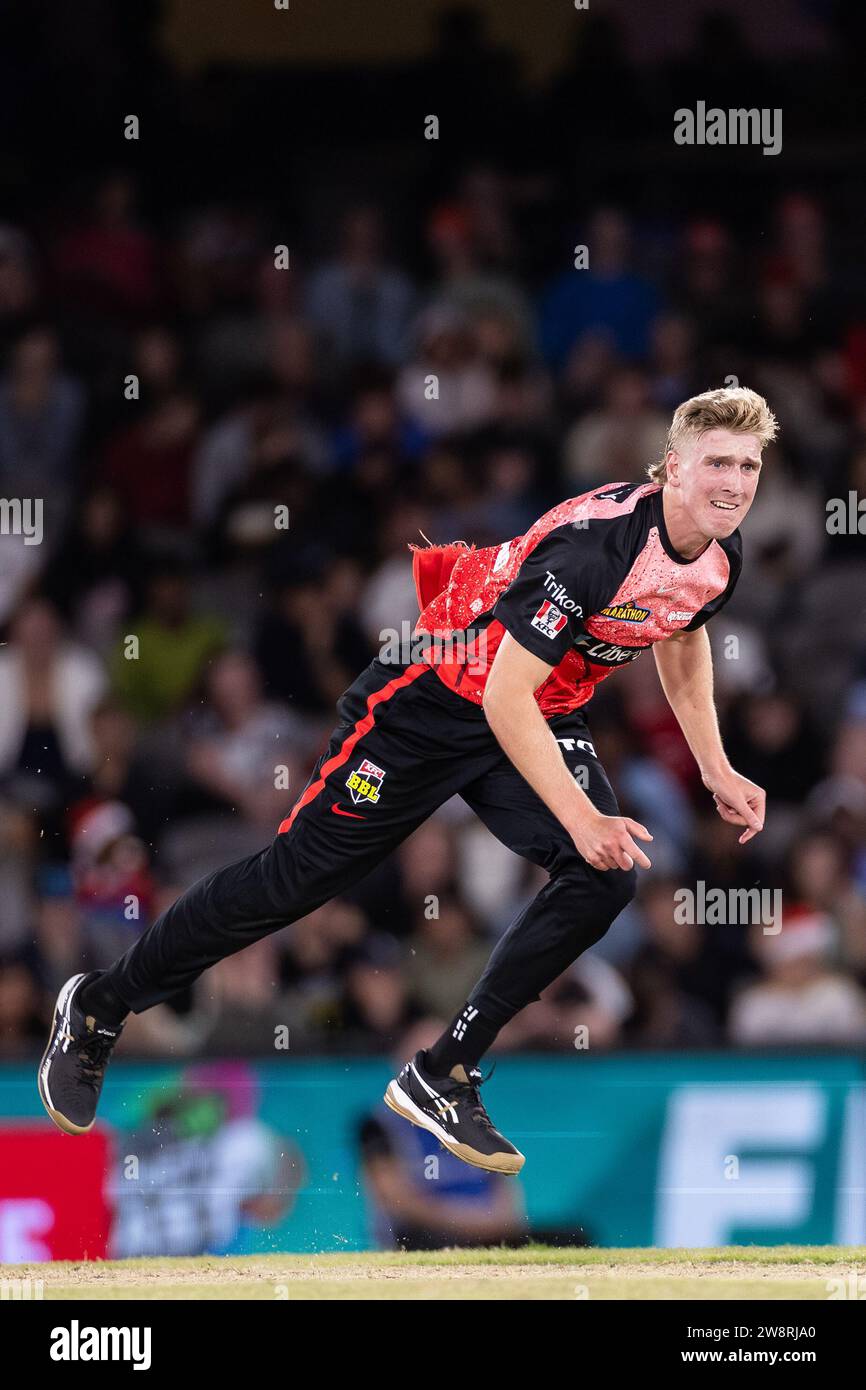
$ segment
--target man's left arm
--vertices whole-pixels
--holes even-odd
[[[713,795],[719,815],[728,823],[748,827],[738,839],[742,845],[764,828],[766,791],[733,770],[724,752],[713,696],[713,672],[710,642],[703,626],[692,632],[682,632],[654,645],[653,650],[662,687],[698,765],[703,783]]]

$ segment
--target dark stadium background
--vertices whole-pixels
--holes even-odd
[[[607,939],[503,1035],[503,1051],[574,1053],[576,1026],[589,1023],[593,1050],[736,1048],[739,1044],[861,1047],[866,1039],[866,574],[862,536],[827,532],[827,502],[866,492],[865,8],[826,0],[731,4],[566,2],[316,4],[47,3],[13,0],[0,20],[0,496],[45,498],[45,542],[0,541],[0,1059],[38,1058],[57,987],[76,969],[104,966],[192,879],[267,842],[301,789],[332,724],[335,699],[379,648],[381,631],[415,619],[408,542],[462,539],[484,545],[516,535],[556,500],[617,479],[638,479],[661,449],[672,408],[695,391],[739,381],[766,394],[782,425],[744,531],[746,566],[734,600],[712,627],[720,711],[731,762],[769,792],[767,831],[744,850],[716,816],[646,658],[605,685],[588,711],[596,745],[625,810],[653,828],[655,869]],[[289,1027],[292,1054],[390,1053],[414,1023],[449,1015],[539,876],[450,805],[355,891],[205,975],[193,992],[128,1023],[122,1057],[273,1055],[275,1027]],[[783,110],[783,149],[676,146],[672,112],[695,103]],[[696,885],[782,890],[787,931],[676,924],[673,892]],[[443,399],[425,403],[417,383],[439,373]],[[273,532],[276,504],[289,507],[289,530]],[[140,660],[124,659],[127,636],[141,638]],[[589,270],[572,265],[579,244],[589,247]]]

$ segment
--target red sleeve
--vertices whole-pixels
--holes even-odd
[[[425,547],[410,545],[413,555],[413,577],[420,610],[423,611],[429,603],[443,591],[447,585],[454,566],[460,555],[465,554],[468,548],[464,542],[455,542],[445,545],[433,545]]]

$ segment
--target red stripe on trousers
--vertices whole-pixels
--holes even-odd
[[[422,662],[409,666],[401,676],[390,681],[380,689],[371,693],[367,701],[367,712],[356,724],[335,755],[323,765],[319,778],[307,788],[292,810],[289,816],[280,823],[277,834],[284,833],[290,829],[298,812],[321,792],[329,775],[347,761],[356,744],[372,727],[375,721],[374,711],[379,704],[389,699],[400,689],[411,683],[425,672],[432,669],[428,663]]]

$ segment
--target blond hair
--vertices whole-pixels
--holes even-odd
[[[767,402],[761,395],[745,387],[730,387],[706,391],[680,404],[674,413],[662,458],[647,468],[648,475],[653,482],[663,485],[667,480],[666,456],[669,452],[677,449],[685,437],[696,437],[714,428],[727,429],[736,433],[756,435],[762,449],[777,437],[778,423]]]

